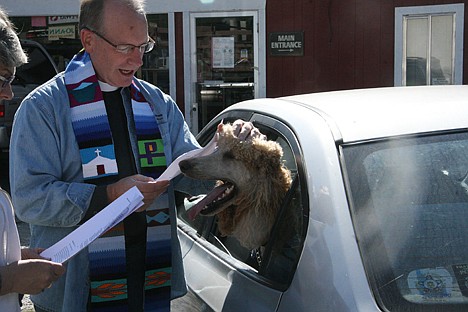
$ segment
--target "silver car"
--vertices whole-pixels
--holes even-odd
[[[219,236],[215,217],[198,217],[194,220],[189,219],[183,206],[178,207],[179,236],[181,240],[186,278],[193,303],[198,309],[208,311],[423,311],[468,311],[468,86],[426,86],[422,87],[383,88],[317,93],[272,99],[254,99],[230,106],[208,124],[198,136],[203,145],[210,140],[219,121],[231,122],[237,119],[251,120],[268,138],[280,143],[283,147],[285,164],[293,173],[294,181],[285,198],[267,244],[262,251],[245,249],[233,238]],[[300,222],[292,222],[282,216],[286,210],[293,210]]]

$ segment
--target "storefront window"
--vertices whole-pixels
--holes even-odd
[[[78,15],[70,16],[44,16],[22,17],[13,17],[12,20],[16,27],[21,39],[33,40],[42,44],[53,58],[58,67],[59,71],[63,71],[71,59],[82,47],[78,31]]]
[[[147,15],[149,36],[155,40],[156,44],[154,48],[151,52],[144,55],[143,60],[144,63],[141,69],[137,74],[137,76],[157,86],[164,92],[168,94],[170,93],[169,78],[169,59],[168,36],[168,14],[152,14]]]
[[[71,16],[45,16],[23,17],[12,17],[12,20],[16,27],[21,39],[33,40],[42,44],[53,58],[58,67],[59,71],[63,71],[76,53],[80,51],[82,47],[79,35],[78,22],[78,15]],[[136,76],[149,82],[157,86],[165,93],[169,93],[168,42],[168,14],[152,14],[147,16],[149,36],[156,41],[155,48],[150,53],[143,55],[143,67],[137,72]]]

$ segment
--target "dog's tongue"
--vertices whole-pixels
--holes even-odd
[[[215,200],[226,190],[227,186],[223,183],[222,185],[215,187],[211,192],[206,195],[200,200],[188,211],[188,215],[191,220],[195,219],[195,218],[205,207],[207,205]]]

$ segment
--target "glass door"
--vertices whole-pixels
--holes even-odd
[[[221,14],[217,13],[203,14],[194,14],[191,20],[192,46],[192,104],[191,124],[193,133],[198,133],[206,124],[225,108],[235,103],[255,97],[255,90],[257,75],[256,67],[257,57],[257,29],[256,15],[248,12],[236,12]]]

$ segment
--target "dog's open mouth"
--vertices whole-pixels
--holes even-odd
[[[188,215],[192,220],[199,214],[206,216],[214,215],[220,211],[225,207],[224,203],[233,198],[236,193],[236,188],[234,184],[230,182],[225,182],[220,184],[219,184],[209,193],[189,210]]]

